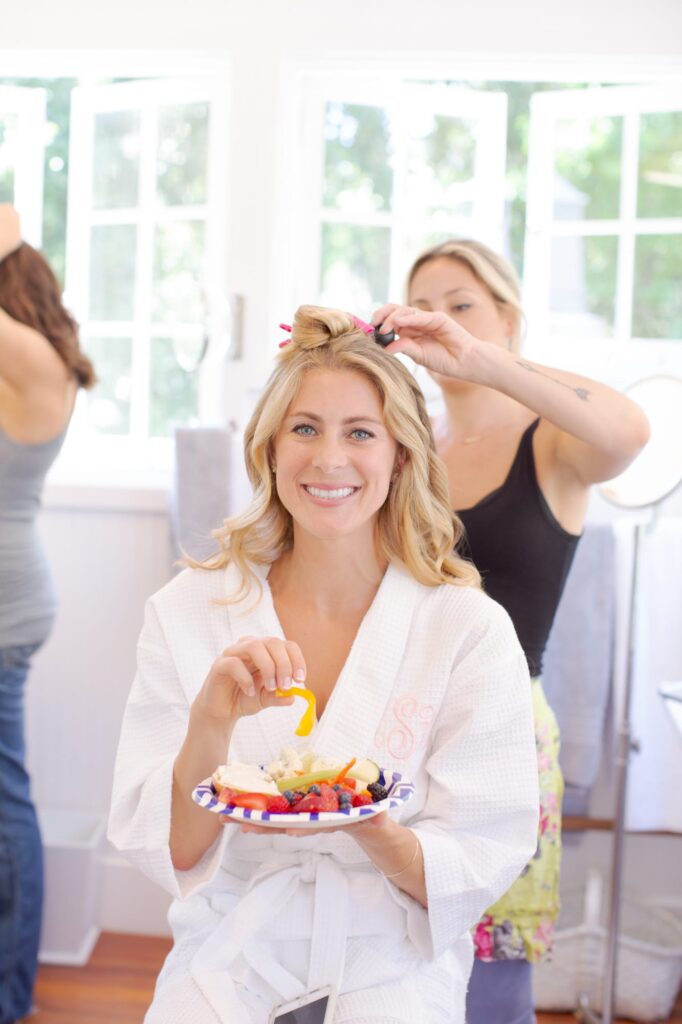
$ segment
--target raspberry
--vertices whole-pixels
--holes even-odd
[[[271,813],[289,813],[291,809],[290,801],[283,795],[268,798],[266,810]]]
[[[364,806],[372,803],[373,802],[371,794],[365,790],[361,792],[354,794],[352,798],[352,806],[355,807]]]

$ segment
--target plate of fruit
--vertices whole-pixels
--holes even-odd
[[[195,802],[209,811],[264,827],[294,829],[339,828],[404,804],[414,793],[414,785],[403,779],[400,773],[380,767],[372,760],[352,758],[344,764],[337,759],[320,756],[310,751],[300,756],[292,747],[281,750],[280,758],[269,765],[228,764],[219,766],[211,777],[198,785],[192,795]]]

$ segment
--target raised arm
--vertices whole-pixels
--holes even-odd
[[[520,355],[474,337],[445,313],[418,311],[406,306],[388,305],[376,311],[372,322],[383,324],[382,331],[396,330],[400,337],[387,348],[389,352],[403,352],[430,370],[500,391],[532,410],[554,428],[548,439],[553,459],[573,472],[580,482],[587,485],[611,478],[625,469],[647,442],[649,435],[648,421],[639,406],[612,388],[585,377],[534,363]]]

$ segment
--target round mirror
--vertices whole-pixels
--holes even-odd
[[[178,365],[186,372],[191,373],[196,371],[204,359],[208,348],[209,340],[207,334],[199,326],[194,334],[183,337],[177,337],[173,339],[173,350]]]
[[[599,489],[602,496],[613,504],[626,508],[638,508],[657,503],[672,492],[682,480],[682,379],[665,376],[654,376],[638,381],[625,390],[625,394],[639,405],[648,417],[651,430],[650,440],[639,455],[621,475],[603,483]]]

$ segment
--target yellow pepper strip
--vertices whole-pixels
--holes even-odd
[[[309,689],[302,687],[292,687],[287,690],[277,689],[275,691],[276,695],[280,697],[299,696],[307,701],[307,706],[295,731],[296,735],[305,736],[309,735],[315,723],[316,717],[316,700],[315,696]]]

